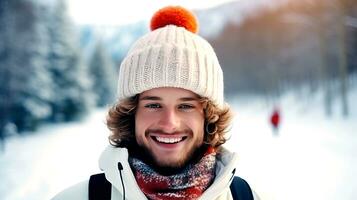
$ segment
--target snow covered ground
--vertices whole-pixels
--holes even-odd
[[[0,155],[0,175],[1,179],[0,190],[0,199],[5,200],[41,200],[50,199],[53,195],[67,186],[71,185],[85,179],[91,174],[99,172],[97,161],[100,154],[107,143],[107,137],[108,133],[104,123],[105,113],[102,111],[97,111],[80,123],[73,123],[57,125],[53,125],[41,128],[37,133],[23,137],[13,137],[8,140],[6,146],[6,151]]]
[[[231,138],[225,145],[239,153],[239,161],[237,165],[237,173],[248,181],[263,199],[272,200],[298,200],[302,199],[313,200],[334,200],[338,199],[351,200],[357,199],[357,169],[357,107],[353,104],[357,99],[357,90],[350,94],[351,117],[345,120],[339,113],[337,105],[335,109],[337,114],[329,118],[324,117],[318,96],[306,98],[299,101],[292,95],[286,95],[281,102],[280,107],[282,111],[282,125],[278,135],[274,135],[268,123],[268,116],[271,108],[261,100],[255,99],[240,99],[232,104],[236,114],[231,132]],[[104,125],[105,113],[104,109],[94,112],[81,122],[44,126],[38,132],[23,137],[13,136],[6,142],[6,151],[0,154],[0,200],[36,200],[49,199],[55,194],[68,186],[88,178],[90,174],[99,172],[97,160],[101,152],[107,144],[107,137],[109,133]]]
[[[232,139],[226,144],[240,154],[240,160],[237,167],[238,174],[247,179],[264,199],[285,200],[299,200],[303,199],[312,200],[335,200],[339,199],[352,200],[357,199],[357,169],[357,107],[353,104],[357,99],[357,92],[350,95],[351,109],[352,113],[350,119],[344,119],[338,114],[329,118],[324,117],[320,103],[314,102],[305,105],[294,100],[293,96],[286,96],[281,106],[282,110],[282,126],[278,136],[274,135],[267,122],[269,109],[261,102],[252,102],[251,100],[241,104],[235,104],[236,117],[232,132]],[[335,109],[337,113],[339,107],[336,105]]]

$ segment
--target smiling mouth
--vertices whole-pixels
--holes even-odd
[[[188,136],[178,137],[173,138],[163,137],[155,136],[151,136],[151,138],[157,142],[167,144],[173,144],[178,143],[186,139],[187,137]]]

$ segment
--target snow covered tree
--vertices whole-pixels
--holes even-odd
[[[41,21],[41,7],[30,1],[22,0],[2,0],[0,3],[0,26],[3,27],[0,31],[1,36],[0,51],[0,72],[1,76],[0,83],[0,89],[1,131],[7,124],[12,123],[16,125],[19,131],[35,129],[38,123],[50,115],[51,109],[48,103],[51,97],[52,82],[46,67],[48,39],[46,36],[46,30]]]
[[[336,1],[335,3],[335,7],[337,15],[336,19],[337,23],[338,34],[337,39],[338,37],[338,58],[339,78],[340,88],[341,100],[341,104],[342,112],[343,116],[347,117],[349,115],[348,94],[348,85],[347,81],[348,73],[347,47],[346,40],[347,42],[347,30],[346,26],[345,21],[347,14],[348,8],[352,7],[353,5],[352,1],[347,0],[345,1]]]
[[[113,61],[103,45],[102,41],[98,41],[96,45],[93,53],[89,61],[90,71],[93,83],[93,90],[95,94],[96,98],[96,105],[100,107],[104,106],[114,100],[115,89],[116,81],[116,73],[114,67]]]
[[[5,41],[6,33],[8,24],[6,23],[8,16],[7,18],[8,2],[6,1],[0,1],[0,55],[0,142],[2,143],[4,140],[5,135],[4,130],[5,124],[7,120],[7,114],[5,114],[5,112],[8,107],[8,102],[7,97],[8,93],[7,88],[4,87],[7,70],[5,67],[6,65],[6,60],[8,53],[7,51],[8,49],[7,45]]]
[[[55,83],[54,87],[55,95],[51,104],[53,113],[50,119],[52,121],[69,121],[78,118],[88,110],[91,105],[93,100],[93,96],[91,92],[91,80],[89,79],[88,68],[84,65],[80,50],[77,36],[74,31],[72,25],[67,17],[65,1],[63,0],[58,0],[52,8],[52,12],[48,23],[50,39],[51,40],[49,58],[49,67],[52,79]]]

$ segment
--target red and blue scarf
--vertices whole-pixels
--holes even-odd
[[[214,179],[215,174],[216,152],[213,148],[209,147],[201,159],[196,163],[190,164],[177,174],[164,176],[158,173],[145,163],[137,158],[129,158],[129,162],[133,170],[137,182],[142,191],[149,199],[154,200],[193,200],[199,198],[202,194],[210,185]]]

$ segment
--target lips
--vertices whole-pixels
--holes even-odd
[[[151,136],[151,138],[152,138],[157,142],[167,144],[173,144],[178,143],[186,139],[187,137],[188,136],[175,137],[171,137],[155,136]]]

